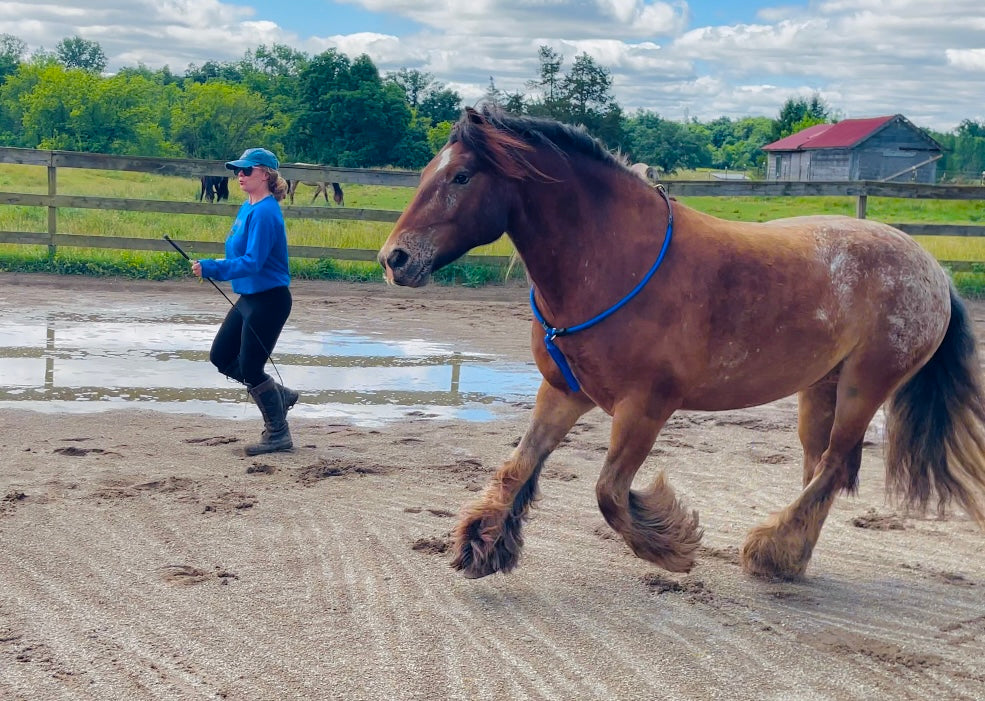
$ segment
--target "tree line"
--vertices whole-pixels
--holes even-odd
[[[251,48],[237,61],[190,64],[180,76],[166,66],[155,71],[139,64],[106,76],[107,57],[98,43],[75,36],[61,40],[53,50],[28,53],[25,42],[11,34],[0,34],[0,144],[18,147],[150,156],[224,160],[250,146],[263,144],[277,151],[285,162],[306,162],[348,167],[421,168],[442,147],[463,107],[463,98],[427,72],[407,68],[381,74],[369,56],[348,57],[333,48],[314,56],[280,44]],[[483,101],[496,103],[514,113],[548,117],[585,127],[611,149],[622,153],[632,162],[645,162],[669,174],[681,169],[704,168],[757,171],[766,159],[762,146],[813,124],[838,121],[838,114],[818,96],[790,97],[775,118],[761,117],[673,120],[646,109],[627,114],[614,98],[611,72],[585,53],[576,56],[566,70],[564,57],[548,46],[539,47],[539,73],[526,82],[526,91],[503,92],[491,76]],[[985,124],[968,119],[949,134],[925,130],[945,149],[939,172],[976,179],[985,168]]]

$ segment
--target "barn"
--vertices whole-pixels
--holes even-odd
[[[846,119],[834,124],[814,125],[763,147],[767,155],[766,179],[784,181],[831,181],[864,180],[900,182],[936,183],[937,161],[944,154],[938,143],[900,114],[862,119]]]

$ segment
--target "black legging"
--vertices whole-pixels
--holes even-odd
[[[292,307],[292,296],[287,285],[258,293],[241,295],[227,315],[216,335],[210,351],[210,360],[221,373],[250,387],[258,386],[269,377],[264,370],[266,360],[273,349],[288,318]]]

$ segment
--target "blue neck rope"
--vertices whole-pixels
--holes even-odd
[[[623,298],[611,307],[585,322],[569,327],[558,328],[550,325],[537,307],[535,300],[535,287],[530,288],[530,304],[534,315],[545,331],[544,343],[548,352],[562,373],[569,388],[574,392],[580,391],[580,386],[564,355],[554,342],[557,337],[569,335],[588,328],[600,322],[620,309],[639,293],[652,277],[663,261],[671,241],[673,229],[673,213],[670,199],[663,187],[658,185],[658,190],[663,197],[668,207],[668,219],[664,241],[657,258],[652,267],[640,282]]]

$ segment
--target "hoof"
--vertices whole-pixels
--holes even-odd
[[[783,534],[780,530],[769,526],[759,526],[751,531],[740,552],[740,561],[743,568],[748,574],[767,580],[794,580],[802,577],[811,558],[813,545],[801,536],[797,537],[792,533]]]
[[[489,572],[478,572],[471,570],[465,569],[467,570],[461,570],[462,574],[465,579],[474,580],[483,578],[495,573],[491,571]]]
[[[519,535],[519,522],[509,518],[504,521],[490,523],[480,519],[466,519],[455,529],[454,548],[456,555],[451,564],[453,568],[462,572],[466,578],[477,579],[499,572],[507,573],[516,566],[522,546],[522,539]]]
[[[481,541],[469,541],[464,543],[457,544],[455,549],[457,554],[450,565],[455,569],[461,572],[466,579],[479,579],[494,574],[499,570],[489,552],[490,548]]]

